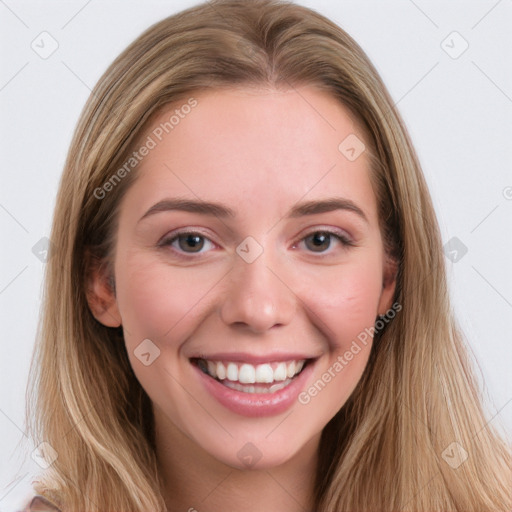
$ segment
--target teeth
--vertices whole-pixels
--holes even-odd
[[[256,382],[265,383],[269,383],[273,382],[274,378],[274,373],[271,366],[268,364],[261,364],[256,367],[255,378]]]
[[[274,393],[285,387],[292,382],[290,378],[281,383],[275,384],[269,388],[264,387],[260,386],[245,386],[241,384],[233,382],[227,381],[227,380],[222,383],[229,388],[248,393]]]
[[[287,376],[287,368],[286,364],[283,362],[278,364],[278,365],[274,371],[274,380],[277,381],[282,381],[286,380]]]
[[[216,363],[213,362],[208,360],[207,363],[207,372],[211,375],[216,375]],[[204,363],[204,360],[200,360],[203,361]]]
[[[229,363],[227,366],[227,370],[226,375],[228,380],[233,381],[237,381],[238,379],[238,368],[236,364],[234,363]],[[218,363],[221,364],[223,363]]]
[[[285,362],[269,363],[254,365],[246,363],[224,362],[199,359],[198,364],[202,370],[206,372],[212,377],[222,381],[226,386],[235,388],[231,384],[238,383],[235,385],[262,383],[266,384],[287,382],[300,372],[305,364],[305,360]],[[268,392],[268,387],[263,388],[255,385],[255,389],[261,388]],[[249,388],[252,386],[241,386],[245,388]],[[283,387],[279,383],[280,389]],[[269,389],[274,388],[277,384]]]
[[[294,376],[295,372],[296,366],[294,361],[293,361],[287,365],[287,376],[288,378],[292,378]]]
[[[222,380],[226,378],[226,369],[224,365],[220,362],[218,362],[216,366],[216,374],[218,379]]]
[[[240,383],[255,383],[256,381],[255,377],[256,371],[255,367],[249,364],[244,364],[240,367],[238,379]],[[229,363],[232,364],[234,363]]]

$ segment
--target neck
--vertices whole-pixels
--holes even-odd
[[[237,469],[218,461],[180,431],[166,418],[159,414],[155,421],[155,435],[158,463],[164,485],[164,497],[168,512],[217,512],[221,510],[244,510],[244,512],[253,512],[265,510],[278,510],[282,512],[309,512],[314,509],[313,496],[320,434],[311,440],[295,455],[279,466],[263,469]]]

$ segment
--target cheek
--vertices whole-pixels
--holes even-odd
[[[308,295],[308,307],[316,319],[316,325],[323,330],[327,345],[325,349],[326,355],[316,372],[308,387],[299,396],[299,403],[306,405],[327,423],[347,401],[358,383],[365,369],[372,346],[372,329],[375,325],[381,288],[381,273],[378,265],[365,264],[343,267],[336,274],[330,273],[330,279],[317,280],[317,286],[309,288],[317,291]]]
[[[149,261],[136,255],[119,263],[116,269],[117,302],[126,333],[125,337],[127,344],[134,345],[146,338],[169,342],[172,338],[179,340],[183,329],[207,306],[210,293],[219,277],[212,269],[202,269],[172,268],[157,261]]]
[[[316,275],[314,281],[305,283],[305,287],[308,307],[317,319],[317,324],[325,329],[324,333],[329,342],[331,351],[344,351],[359,334],[374,325],[377,315],[380,296],[382,289],[382,276],[381,265],[369,258],[363,258],[352,264],[340,267],[335,270],[326,268],[325,275]]]
[[[207,307],[209,294],[218,278],[211,275],[212,271],[173,268],[155,259],[135,253],[116,263],[116,279],[117,301],[122,320],[125,343],[130,361],[137,379],[155,403],[165,404],[171,408],[187,401],[182,388],[179,384],[183,379],[181,361],[177,355],[181,346],[190,334]],[[147,366],[138,356],[149,351],[151,360]],[[152,344],[141,344],[146,339],[151,340],[159,349],[158,357]]]

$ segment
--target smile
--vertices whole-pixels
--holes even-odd
[[[216,361],[201,359],[197,359],[196,364],[204,373],[215,379],[225,386],[235,390],[247,393],[274,393],[284,388],[291,383],[293,378],[299,374],[303,370],[306,360],[296,360],[264,363],[255,365],[248,363],[244,363],[225,361]]]
[[[227,409],[236,414],[248,417],[264,417],[283,413],[297,403],[298,394],[304,390],[312,376],[320,356],[310,357],[305,354],[273,354],[261,355],[237,353],[224,353],[212,355],[198,355],[188,358],[191,364],[195,374],[206,393]]]

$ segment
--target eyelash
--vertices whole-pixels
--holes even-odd
[[[309,232],[296,242],[294,243],[293,248],[295,248],[298,243],[303,241],[310,236],[318,233],[330,235],[339,241],[345,250],[356,245],[345,235],[335,230],[329,229],[316,229]],[[198,231],[184,231],[173,233],[170,238],[168,237],[163,239],[158,245],[160,247],[166,247],[170,246],[183,235],[197,235],[213,243],[206,235]],[[192,253],[180,252],[173,248],[173,252],[180,258],[187,259],[199,258],[204,252],[196,253]],[[325,252],[329,251],[315,253],[314,251],[311,251],[312,254],[318,254],[320,258],[326,257]]]

